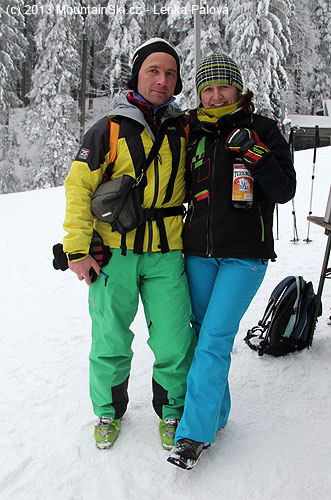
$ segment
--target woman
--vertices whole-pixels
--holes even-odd
[[[274,203],[285,203],[294,196],[296,183],[294,170],[288,146],[275,121],[253,113],[252,93],[248,91],[244,94],[241,74],[235,62],[224,54],[215,54],[204,59],[197,70],[196,79],[197,92],[201,103],[196,115],[196,124],[191,132],[188,159],[190,178],[190,190],[189,207],[184,229],[185,264],[190,287],[193,311],[193,323],[198,336],[198,342],[188,378],[184,413],[176,432],[176,445],[168,457],[168,461],[182,468],[190,469],[194,466],[202,451],[213,442],[217,431],[226,425],[230,410],[230,397],[228,379],[231,352],[240,321],[263,280],[269,259],[275,259],[272,229]]]

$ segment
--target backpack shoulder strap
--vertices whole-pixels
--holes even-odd
[[[110,153],[109,158],[109,162],[110,164],[115,162],[117,157],[117,147],[120,128],[120,121],[118,117],[112,117],[114,118],[109,118],[109,148]]]
[[[274,289],[270,297],[265,311],[262,320],[258,323],[261,325],[265,325],[270,316],[277,308],[279,303],[282,298],[287,292],[290,287],[296,280],[296,276],[288,276],[281,281]]]
[[[179,117],[179,121],[184,131],[186,143],[186,149],[188,149],[189,141],[189,136],[190,128],[188,118],[184,115],[180,115]]]
[[[164,139],[166,132],[166,126],[161,125],[155,140],[149,153],[146,159],[140,174],[136,181],[136,186],[140,185],[144,188],[144,183],[142,183],[143,178],[144,179],[147,170],[154,159],[158,154],[160,148]]]
[[[109,166],[113,165],[116,160],[117,156],[117,150],[121,121],[121,116],[113,116],[109,118]],[[157,155],[163,141],[166,131],[166,127],[161,127],[161,128],[151,149],[140,174],[136,182],[136,186],[140,184],[149,166],[153,160]],[[106,178],[105,181],[110,179]]]
[[[257,351],[261,356],[264,352],[263,344],[267,345],[269,331],[274,321],[277,316],[277,312],[284,296],[288,294],[291,289],[297,286],[297,276],[289,276],[285,278],[275,287],[270,296],[262,318],[257,325],[247,331],[247,334],[244,340],[249,347],[253,350]],[[262,341],[258,344],[252,344],[251,339],[257,337]]]

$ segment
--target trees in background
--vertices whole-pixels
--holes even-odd
[[[331,66],[331,5],[330,0],[315,0],[313,7],[313,16],[315,29],[317,32],[316,40],[317,39],[316,45],[317,59],[315,70],[315,85],[312,87],[325,99],[330,98],[331,78],[331,74],[330,70]],[[316,105],[311,110],[316,111]],[[319,97],[315,95],[314,98]]]
[[[24,35],[25,26],[24,17],[19,14],[16,16],[11,15],[9,8],[9,4],[20,13],[21,0],[13,0],[10,2],[6,0],[0,6],[0,24],[1,28],[0,35],[0,192],[5,193],[15,191],[20,188],[20,183],[15,171],[15,166],[14,149],[17,143],[15,131],[10,128],[10,112],[12,108],[19,106],[22,102],[20,98],[20,76],[25,56],[26,42]]]
[[[226,41],[230,49],[230,54],[241,69],[247,87],[254,92],[259,112],[279,119],[279,104],[283,98],[283,93],[289,84],[285,65],[291,43],[291,36],[288,19],[290,9],[289,0],[250,0],[244,3],[239,0],[229,0],[230,12],[229,21],[226,27]]]
[[[0,23],[1,27],[0,36],[0,124],[9,125],[9,113],[11,108],[20,105],[20,99],[18,90],[22,66],[25,56],[26,41],[24,36],[25,24],[24,19],[19,6],[23,3],[19,0],[5,0],[0,7]],[[9,5],[17,8],[18,15],[13,16],[8,9]]]
[[[314,89],[314,79],[315,67],[317,59],[317,41],[316,37],[317,33],[312,20],[311,2],[308,0],[302,0],[293,3],[290,19],[290,23],[292,34],[292,42],[290,52],[286,62],[286,69],[290,83],[288,91],[286,93],[285,100],[290,110],[297,113],[308,114],[311,108],[310,101],[312,93]]]
[[[104,56],[106,63],[103,74],[103,80],[104,85],[108,90],[110,97],[113,97],[126,89],[126,83],[130,75],[131,61],[135,48],[142,43],[141,30],[142,21],[139,12],[145,12],[145,2],[133,2],[130,0],[120,0],[116,3],[119,10],[118,15],[109,16],[108,35],[102,54]],[[130,13],[135,11],[135,14]],[[134,8],[136,4],[136,11]],[[111,4],[112,0],[108,3]]]
[[[78,16],[68,16],[51,13],[40,16],[35,34],[37,61],[32,76],[32,88],[28,95],[30,102],[29,110],[25,124],[25,132],[30,138],[31,142],[39,141],[41,146],[35,159],[37,165],[33,177],[33,187],[58,186],[62,184],[67,173],[74,147],[77,147],[77,138],[72,128],[72,117],[74,112],[75,102],[72,94],[74,90],[78,88],[80,63],[79,52],[79,39],[76,33],[82,33],[82,19]],[[68,0],[58,0],[58,6],[68,5]],[[43,5],[43,0],[39,0],[36,5]],[[69,5],[74,6],[76,2],[70,0]]]
[[[92,0],[59,0],[47,9],[43,0],[35,0],[29,11],[24,0],[2,0],[0,8],[0,192],[8,192],[20,189],[62,185],[85,125],[85,110],[88,105],[91,110],[94,96],[107,95],[111,101],[123,90],[130,75],[132,56],[138,45],[148,38],[159,36],[168,40],[177,48],[182,60],[183,93],[176,100],[184,108],[195,106],[193,18],[191,8],[192,2],[185,0],[155,0],[152,4],[146,0]],[[331,12],[329,0],[246,0],[200,0],[202,57],[214,52],[224,52],[232,56],[242,70],[245,85],[255,93],[258,111],[279,119],[279,110],[281,101],[289,112],[311,113],[321,108],[321,98],[330,98],[331,68]],[[11,112],[18,107],[25,107],[25,119],[19,122],[28,145],[23,158],[19,157],[17,130],[11,130]]]

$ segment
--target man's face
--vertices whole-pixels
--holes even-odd
[[[173,94],[177,81],[177,66],[175,58],[168,53],[160,52],[155,52],[146,57],[146,58],[142,64],[138,74],[138,81],[137,88],[139,94],[156,107],[163,104],[168,101]]]

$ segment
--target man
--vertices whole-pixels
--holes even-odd
[[[131,344],[134,336],[129,328],[136,315],[140,293],[149,331],[148,343],[155,356],[152,385],[153,391],[153,407],[161,420],[159,426],[162,445],[165,449],[172,449],[177,424],[182,414],[186,389],[186,378],[191,362],[196,341],[190,325],[191,306],[182,257],[182,205],[185,193],[184,173],[186,150],[185,121],[172,101],[182,88],[178,55],[172,46],[162,39],[153,38],[138,48],[133,59],[132,76],[128,83],[130,91],[118,106],[109,116],[100,120],[86,133],[81,147],[65,182],[67,205],[64,227],[68,234],[63,239],[70,269],[89,285],[89,309],[92,321],[92,343],[90,355],[90,394],[94,411],[99,420],[94,430],[97,448],[110,448],[118,436],[121,419],[129,403],[127,390],[132,356]],[[165,132],[157,155],[147,170],[144,188],[142,192],[142,208],[153,214],[139,227],[123,235],[113,230],[110,225],[92,218],[91,197],[103,180],[113,179],[126,174],[134,178],[138,177],[154,141]],[[110,247],[112,255],[108,264],[102,267],[102,275],[98,264],[89,253],[93,228],[101,235],[104,244]],[[115,155],[110,150],[110,131],[116,124],[120,126]],[[91,284],[90,273],[91,267],[99,277]]]

